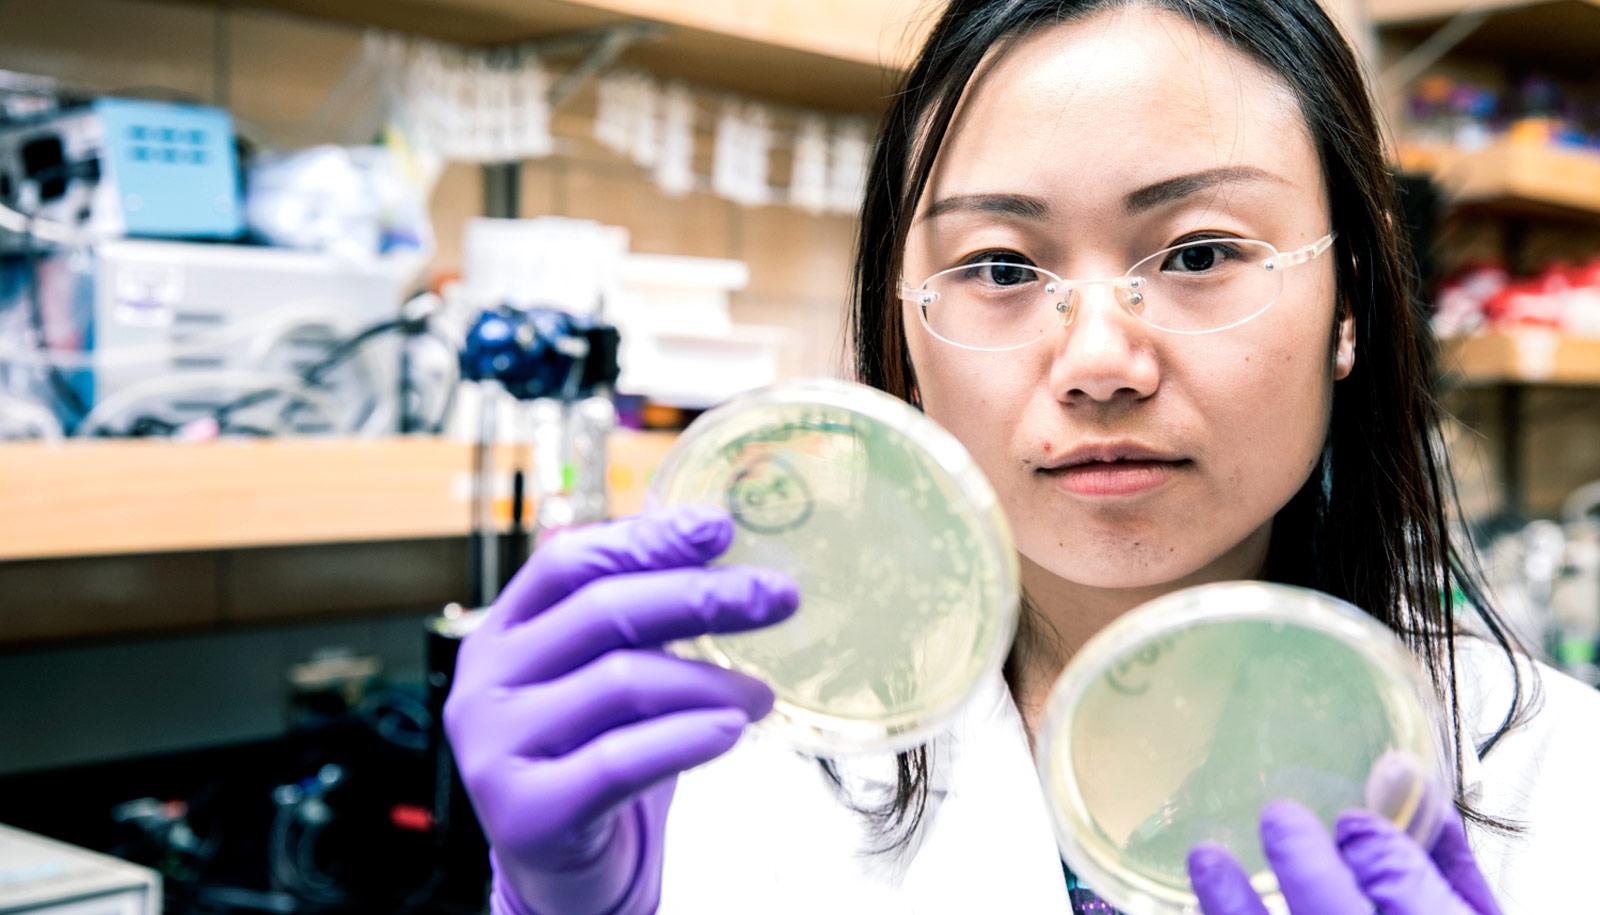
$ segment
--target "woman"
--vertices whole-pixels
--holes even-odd
[[[496,911],[521,913],[684,911],[1067,911],[1108,911],[1061,871],[1029,751],[1047,690],[1077,646],[1130,607],[1177,588],[1220,579],[1263,578],[1320,588],[1362,607],[1406,639],[1433,677],[1448,714],[1469,837],[1453,808],[1438,842],[1424,849],[1371,815],[1348,814],[1332,836],[1302,808],[1276,803],[1263,812],[1262,840],[1294,915],[1498,912],[1582,909],[1576,877],[1597,847],[1584,830],[1600,816],[1587,762],[1600,757],[1600,696],[1516,656],[1491,612],[1471,615],[1486,639],[1457,636],[1464,610],[1447,595],[1458,588],[1486,608],[1447,537],[1448,474],[1435,441],[1431,341],[1407,294],[1407,262],[1374,119],[1355,60],[1314,0],[956,0],[941,19],[884,123],[863,212],[853,323],[857,378],[912,402],[960,438],[984,469],[1006,509],[1022,560],[1026,618],[1004,674],[932,745],[876,765],[822,765],[757,741],[734,742],[772,703],[763,683],[660,654],[662,640],[767,625],[792,613],[801,597],[784,577],[761,569],[703,567],[732,537],[727,517],[686,510],[562,535],[533,557],[464,648],[446,719],[466,782],[494,849]],[[1265,910],[1236,863],[1218,848],[1192,852],[1189,873],[1208,915],[1255,915]]]

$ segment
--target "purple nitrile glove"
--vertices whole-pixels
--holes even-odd
[[[1383,816],[1363,809],[1341,814],[1332,837],[1311,811],[1291,801],[1276,801],[1263,810],[1260,827],[1263,849],[1292,915],[1369,915],[1376,910],[1391,915],[1501,915],[1470,850],[1461,819],[1446,794],[1412,762],[1386,757],[1376,766],[1368,784],[1368,803],[1381,810],[1390,808],[1406,783],[1417,788],[1416,811],[1404,833]],[[1238,861],[1222,847],[1203,843],[1189,852],[1189,875],[1205,915],[1267,915],[1267,910]]]
[[[659,898],[665,818],[679,772],[713,759],[733,746],[746,724],[767,714],[774,698],[768,686],[748,676],[664,654],[658,646],[676,638],[757,628],[791,616],[799,601],[793,580],[775,571],[733,566],[708,568],[703,564],[726,550],[734,534],[730,518],[714,509],[684,508],[562,533],[539,548],[496,601],[480,628],[465,640],[443,717],[460,772],[491,845],[494,874],[492,909],[498,915],[582,915],[653,912]]]

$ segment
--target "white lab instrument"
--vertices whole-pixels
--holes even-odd
[[[148,868],[0,824],[0,911],[12,915],[158,915],[161,911],[161,876]]]

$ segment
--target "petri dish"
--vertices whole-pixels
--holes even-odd
[[[1062,858],[1093,891],[1128,915],[1199,912],[1186,870],[1187,853],[1197,842],[1218,842],[1236,855],[1272,913],[1288,912],[1257,838],[1260,812],[1269,801],[1286,797],[1306,805],[1330,827],[1341,811],[1365,805],[1366,780],[1379,760],[1392,751],[1407,751],[1443,781],[1443,731],[1432,688],[1409,652],[1389,630],[1348,603],[1316,591],[1259,582],[1227,582],[1181,590],[1139,606],[1096,635],[1074,657],[1051,690],[1035,758],[1052,811]],[[1403,829],[1412,826],[1415,804],[1383,811]]]
[[[802,600],[796,615],[774,626],[745,633],[706,636],[668,646],[675,652],[759,677],[775,690],[775,708],[758,726],[803,751],[830,756],[897,751],[919,744],[943,727],[983,680],[1000,670],[1016,628],[1019,600],[1017,558],[996,496],[974,461],[955,438],[906,403],[872,388],[831,379],[790,382],[740,396],[702,415],[681,435],[654,476],[647,501],[654,507],[705,503],[727,509],[736,523],[732,545],[717,561],[779,568],[796,578]]]

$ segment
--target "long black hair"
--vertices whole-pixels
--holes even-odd
[[[1425,668],[1447,710],[1455,768],[1460,772],[1464,752],[1487,753],[1523,716],[1530,698],[1516,661],[1518,646],[1480,588],[1470,550],[1452,542],[1449,511],[1455,504],[1454,486],[1438,431],[1436,345],[1412,282],[1414,269],[1369,93],[1356,57],[1316,0],[953,0],[939,19],[886,115],[876,143],[861,215],[850,322],[856,380],[915,402],[916,382],[896,290],[907,231],[965,88],[987,55],[1031,31],[1116,6],[1142,5],[1176,12],[1276,73],[1295,92],[1317,151],[1338,236],[1337,283],[1339,302],[1329,344],[1337,339],[1339,319],[1354,316],[1358,357],[1353,373],[1337,384],[1322,466],[1276,516],[1268,562],[1269,579],[1318,589],[1360,606],[1403,638]],[[1504,718],[1482,746],[1465,747],[1457,689],[1456,632],[1463,596],[1511,665],[1514,690]],[[857,806],[881,827],[885,849],[904,848],[915,833],[926,805],[930,759],[926,746],[897,756],[898,786],[886,804]],[[1462,807],[1476,821],[1502,825]]]

